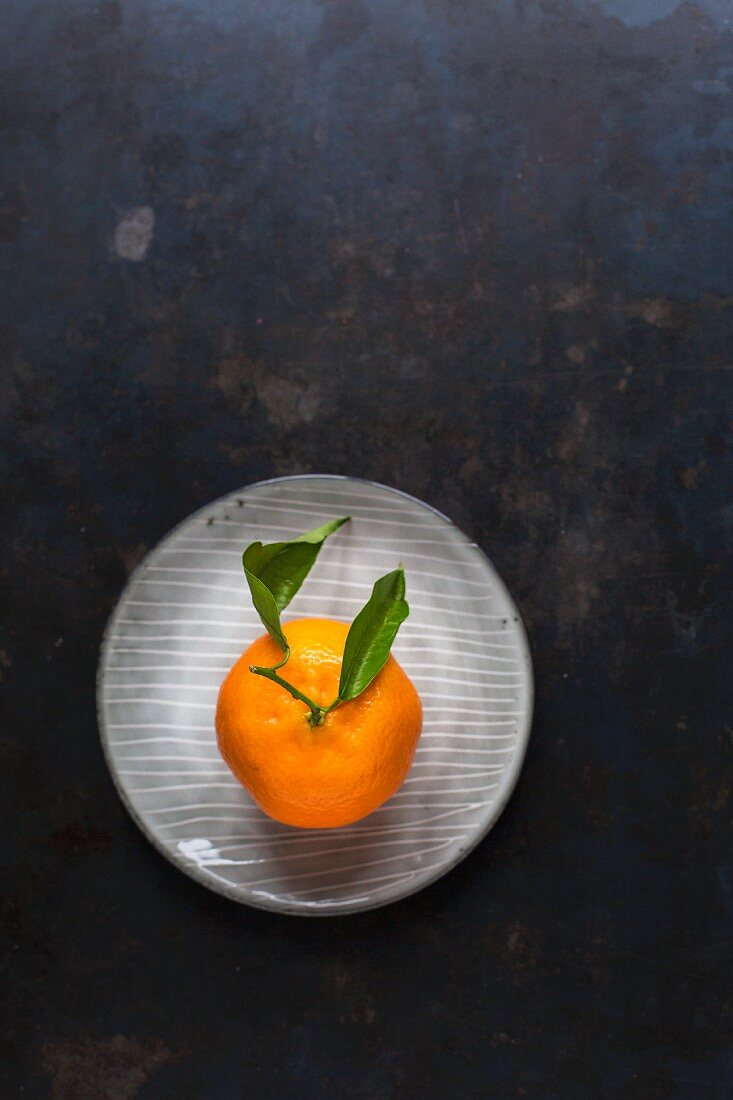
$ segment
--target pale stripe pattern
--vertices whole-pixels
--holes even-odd
[[[420,502],[383,486],[337,477],[309,476],[261,483],[212,504],[183,523],[150,554],[131,579],[108,626],[100,661],[99,712],[105,751],[118,788],[140,827],[170,859],[194,878],[241,902],[310,915],[356,911],[387,903],[424,886],[454,865],[484,834],[499,814],[516,780],[527,741],[532,709],[532,676],[525,636],[514,604],[482,552],[452,524]],[[253,609],[241,569],[241,551],[251,541],[284,539],[347,513],[353,520],[328,541],[305,585],[286,613],[285,619],[314,615],[351,621],[367,598],[375,579],[401,562],[405,565],[411,614],[399,634],[393,651],[419,690],[424,710],[424,728],[411,771],[401,790],[363,822],[338,830],[296,830],[269,820],[230,774],[216,747],[214,716],[218,687],[227,670],[262,628]]]

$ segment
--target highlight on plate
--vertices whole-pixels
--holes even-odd
[[[304,828],[332,828],[350,824],[372,813],[400,788],[409,770],[422,727],[422,707],[416,689],[390,651],[400,626],[409,614],[403,565],[376,580],[370,597],[350,626],[327,618],[304,618],[282,623],[280,616],[303,584],[325,541],[350,519],[344,516],[288,541],[265,544],[253,541],[243,552],[244,571],[254,606],[266,630],[237,660],[220,687],[216,712],[216,729],[220,752],[231,770],[265,813],[281,823]]]

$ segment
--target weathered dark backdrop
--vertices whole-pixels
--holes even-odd
[[[731,1094],[731,732],[723,711],[732,678],[725,626],[725,550],[733,519],[729,428],[733,315],[733,9],[728,0],[143,0],[3,0],[0,31],[2,329],[2,751],[5,973],[2,1095],[81,1100],[281,1100],[441,1098],[728,1098]],[[132,566],[172,525],[212,498],[256,479],[303,471],[343,472],[384,481],[425,498],[474,534],[505,576],[526,618],[536,663],[538,707],[529,756],[515,797],[496,829],[456,871],[417,897],[362,917],[308,921],[242,909],[190,882],[156,854],[126,817],[105,769],[95,725],[94,674],[101,631]]]

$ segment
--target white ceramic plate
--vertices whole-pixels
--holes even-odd
[[[445,517],[418,500],[378,484],[336,476],[307,475],[258,483],[218,500],[181,523],[147,557],[131,578],[108,624],[101,652],[98,682],[98,707],[103,746],[113,778],[128,811],[153,844],[190,877],[236,901],[285,912],[313,915],[355,912],[390,903],[431,883],[458,863],[491,828],[510,796],[521,767],[531,723],[533,680],[526,636],[514,603],[484,553]],[[401,790],[367,819],[339,830],[299,830],[275,823],[259,810],[219,757],[213,728],[219,683],[236,658],[262,630],[242,572],[241,551],[251,540],[282,540],[344,514],[353,520],[327,541],[313,569],[283,618],[318,616],[352,621],[378,577],[404,562],[411,615],[400,629],[393,652],[421,693],[425,724],[411,770]]]

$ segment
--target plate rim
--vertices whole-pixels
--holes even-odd
[[[526,757],[534,716],[535,686],[531,649],[524,620],[511,593],[486,552],[454,521],[434,506],[403,490],[369,479],[340,474],[305,473],[262,479],[225,493],[190,513],[166,532],[148,551],[127,578],[116,599],[103,630],[96,673],[96,715],[104,759],[118,795],[134,823],[146,839],[167,861],[194,881],[238,904],[291,916],[314,917],[349,916],[397,903],[432,885],[462,862],[490,832],[505,809],[516,787]],[[264,897],[243,896],[243,890],[193,864],[177,851],[167,848],[145,822],[125,790],[119,777],[104,713],[103,696],[109,643],[126,593],[149,562],[182,527],[213,507],[263,486],[314,479],[368,485],[408,500],[431,512],[465,537],[483,559],[492,579],[511,607],[518,634],[520,661],[526,681],[527,707],[518,724],[516,749],[507,768],[486,819],[467,843],[446,862],[417,883],[410,882],[395,896],[357,904],[352,908],[341,906],[306,907]]]

